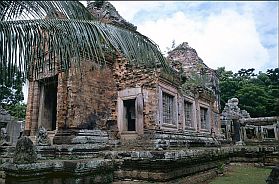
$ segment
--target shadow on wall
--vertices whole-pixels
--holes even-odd
[[[85,122],[79,125],[78,126],[79,129],[87,129],[91,130],[96,128],[97,126],[97,122],[99,119],[98,113],[94,112],[95,113],[91,113],[87,118]]]

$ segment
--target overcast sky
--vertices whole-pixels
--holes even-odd
[[[274,68],[278,67],[278,2],[272,2],[268,1],[264,2],[257,1],[239,2],[230,2],[173,1],[110,1],[116,8],[122,17],[138,27],[138,31],[150,38],[158,44],[162,52],[166,51],[166,48],[171,46],[172,41],[175,40],[176,45],[186,42],[198,52],[198,54],[208,66],[214,69],[223,66],[228,70],[236,72],[242,68],[255,68],[256,72],[261,71],[265,72],[269,68]]]

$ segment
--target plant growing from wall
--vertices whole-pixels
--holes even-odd
[[[187,91],[191,91],[202,92],[203,90],[207,90],[211,91],[211,90],[208,85],[210,83],[209,78],[205,73],[200,73],[200,74],[196,72],[190,72],[190,75],[184,76],[181,77],[184,79],[182,86],[182,90],[187,93]]]

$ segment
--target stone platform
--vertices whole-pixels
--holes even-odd
[[[279,164],[279,147],[255,146],[234,146],[230,147],[220,147],[202,148],[171,150],[131,150],[127,151],[113,150],[107,150],[99,151],[95,158],[79,159],[81,158],[68,156],[50,159],[42,156],[36,163],[30,164],[15,164],[10,161],[1,165],[1,169],[5,174],[1,175],[2,179],[9,183],[35,183],[39,181],[44,181],[49,184],[54,183],[94,183],[106,183],[130,181],[169,182],[182,178],[203,176],[201,179],[207,180],[217,175],[222,165],[229,163],[254,163],[260,165],[274,165]]]

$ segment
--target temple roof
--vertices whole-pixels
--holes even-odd
[[[189,42],[184,42],[182,43],[172,50],[168,52],[167,60],[171,63],[170,64],[176,68],[178,65],[187,73],[190,71],[194,71],[199,72],[204,69],[210,69],[203,61],[198,55],[195,49],[191,48],[188,43]]]
[[[103,22],[108,23],[122,27],[130,30],[135,31],[137,30],[137,27],[127,21],[121,16],[120,15],[116,9],[110,2],[104,1],[100,1],[98,2],[90,2],[87,7],[87,8],[91,14],[99,20]]]

